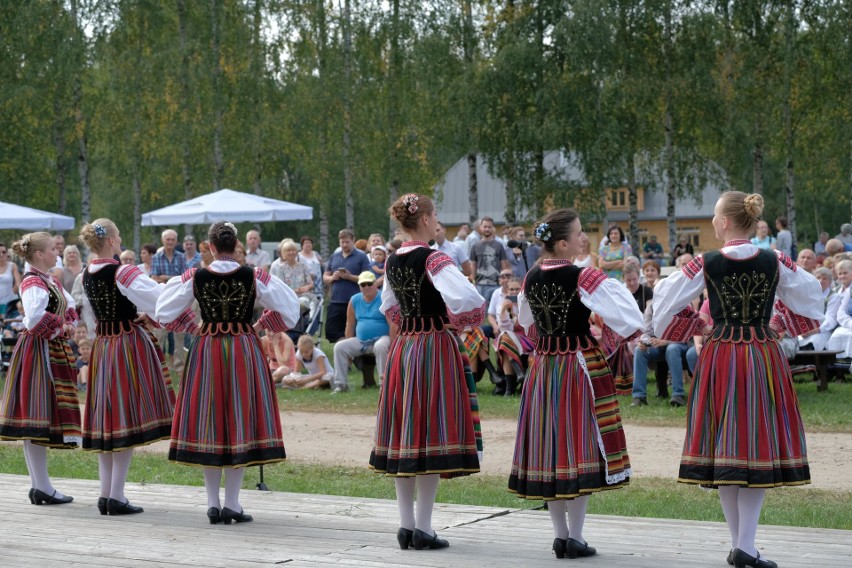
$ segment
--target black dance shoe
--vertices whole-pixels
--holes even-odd
[[[553,542],[552,549],[557,558],[560,559],[564,558],[567,554],[567,540],[558,538],[555,538]]]
[[[449,547],[449,542],[444,539],[440,539],[436,533],[431,536],[424,532],[416,528],[412,537],[412,545],[415,550],[430,549],[441,549]]]
[[[739,549],[734,549],[733,554],[733,561],[736,568],[752,567],[753,568],[777,568],[777,564],[772,561],[761,559],[759,553],[754,557],[751,556]]]
[[[222,521],[220,514],[220,510],[215,507],[210,507],[207,511],[207,516],[209,520],[210,524],[216,524]]]
[[[33,489],[31,496],[31,503],[38,505],[46,504],[48,505],[65,504],[73,501],[73,497],[69,496],[64,496],[60,498],[55,497],[56,491],[54,490],[53,494],[49,495],[37,489]]]
[[[99,497],[97,503],[97,507],[100,515],[108,515],[108,499],[104,497]]]
[[[35,490],[35,488],[30,488],[29,492],[28,493],[28,497],[31,504],[35,504],[34,494]]]
[[[244,511],[237,512],[225,507],[221,512],[221,519],[224,524],[230,525],[233,519],[236,523],[249,522],[253,522],[253,516],[244,513]]]
[[[109,515],[125,515],[142,513],[145,510],[141,507],[131,505],[128,500],[121,502],[115,499],[109,498],[107,501],[107,508]]]
[[[412,544],[412,540],[414,531],[400,527],[397,533],[397,538],[399,545],[402,550],[407,550]]]
[[[727,564],[732,565],[734,565],[733,554],[735,549],[731,549],[726,559]]]
[[[588,543],[583,544],[576,540],[571,538],[567,539],[567,555],[569,559],[575,559],[579,557],[588,557],[596,555],[596,549],[588,545]]]

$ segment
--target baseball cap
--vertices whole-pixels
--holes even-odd
[[[359,275],[358,280],[358,284],[367,283],[373,283],[376,281],[376,277],[374,273],[370,271],[364,271]]]

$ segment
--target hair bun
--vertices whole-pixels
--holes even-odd
[[[762,196],[758,194],[748,194],[743,201],[743,206],[746,213],[753,219],[759,219],[762,215],[764,208],[764,201]]]

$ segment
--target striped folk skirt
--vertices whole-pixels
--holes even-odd
[[[619,344],[607,357],[608,362],[613,374],[616,392],[619,396],[631,396],[632,392],[634,377],[633,372],[634,358],[633,349],[635,348],[626,341]]]
[[[214,467],[238,467],[282,461],[286,457],[281,428],[278,403],[270,371],[258,337],[253,332],[235,335],[224,333],[200,335],[192,340],[178,396],[171,436],[169,459],[178,463]]]
[[[529,374],[522,394],[512,468],[509,480],[509,491],[527,499],[561,500],[619,487],[629,482],[631,471],[612,374],[601,351],[595,347],[583,351],[549,354],[536,353],[531,356]]]
[[[114,452],[144,445],[169,438],[175,397],[166,371],[164,376],[164,358],[161,350],[156,347],[145,327],[134,324],[127,331],[113,335],[98,335],[93,343],[83,431],[83,449],[99,452]]]
[[[456,336],[448,330],[400,334],[391,345],[385,376],[380,394],[374,445],[369,462],[371,469],[392,476],[413,476],[421,474],[440,474],[446,478],[472,474],[480,471],[472,409],[471,394],[468,388],[463,362]]]
[[[678,480],[685,483],[713,486],[732,485],[747,487],[771,487],[810,484],[805,436],[789,366],[779,346],[774,340],[736,343],[710,340],[701,352],[695,373],[695,382],[688,401],[686,436]]]
[[[0,410],[0,440],[30,440],[34,443],[48,447],[65,448],[75,447],[79,444],[81,435],[81,422],[80,407],[76,389],[77,373],[75,359],[67,340],[61,339],[47,340],[24,331],[19,337],[11,358]]]

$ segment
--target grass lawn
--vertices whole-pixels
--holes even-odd
[[[830,383],[828,392],[816,392],[816,384],[809,380],[795,383],[804,422],[808,432],[827,432],[852,433],[852,383]],[[361,389],[362,377],[357,371],[349,374],[350,392],[331,395],[329,390],[305,391],[278,390],[279,401],[281,410],[313,412],[329,412],[359,414],[375,414],[379,393],[377,388]],[[686,408],[673,408],[668,405],[668,400],[661,400],[650,396],[648,407],[630,408],[631,397],[619,397],[624,422],[649,426],[684,426]],[[519,398],[492,397],[493,387],[487,376],[478,384],[480,412],[483,419],[502,418],[516,420],[518,411]],[[651,376],[648,384],[653,386],[654,380]]]
[[[723,518],[716,493],[672,481],[652,478],[636,480],[624,489],[596,494],[590,501],[589,512],[595,514],[649,517],[722,522]],[[394,499],[393,481],[367,469],[286,463],[265,466],[265,481],[272,490],[389,499]],[[835,492],[803,488],[787,488],[768,491],[760,523],[765,524],[852,530],[852,492]],[[500,476],[475,475],[441,482],[438,498],[439,502],[511,508],[541,508],[542,501],[525,501],[506,492],[507,478]],[[161,455],[139,454],[134,457],[128,481],[149,484],[203,485],[200,469],[170,463]],[[55,478],[66,477],[95,480],[98,472],[96,455],[80,451],[49,451],[50,474]],[[28,475],[19,443],[0,445],[0,465],[3,473]],[[243,485],[244,489],[253,489],[258,480],[258,468],[249,468]],[[144,494],[134,498],[144,503]]]

